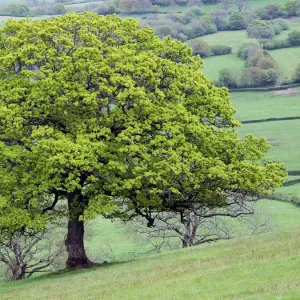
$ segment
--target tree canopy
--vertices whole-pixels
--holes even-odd
[[[92,265],[86,255],[83,242],[84,230],[84,219],[101,214],[107,217],[131,218],[136,215],[143,216],[153,225],[152,213],[159,211],[178,211],[187,209],[194,203],[202,203],[205,208],[225,207],[233,195],[265,194],[271,189],[281,184],[285,173],[281,163],[261,161],[269,146],[264,139],[248,136],[241,140],[233,128],[240,123],[234,119],[234,110],[231,106],[228,90],[224,88],[217,88],[200,72],[203,64],[198,56],[192,57],[190,48],[178,41],[167,38],[161,41],[150,28],[140,28],[139,24],[132,19],[123,20],[115,16],[100,16],[90,13],[77,14],[72,13],[58,18],[37,21],[25,20],[19,21],[9,20],[0,32],[0,146],[1,150],[0,227],[4,233],[23,228],[43,228],[48,220],[65,215],[69,218],[66,243],[68,254],[67,268],[88,267]]]

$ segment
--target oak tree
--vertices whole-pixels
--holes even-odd
[[[20,21],[9,20],[0,32],[0,209],[0,233],[9,235],[13,231],[22,228],[44,229],[46,223],[64,215],[69,218],[66,245],[68,253],[67,268],[80,268],[93,266],[84,249],[84,220],[101,214],[107,217],[131,218],[137,215],[147,218],[149,226],[153,225],[153,212],[186,209],[195,202],[202,203],[205,208],[224,207],[229,202],[228,193],[252,193],[263,194],[282,183],[285,173],[280,163],[261,161],[268,148],[266,141],[249,136],[241,141],[234,129],[240,123],[234,119],[234,112],[227,89],[214,87],[209,79],[202,74],[203,63],[198,56],[193,57],[190,49],[180,42],[167,38],[161,41],[149,27],[141,28],[136,21],[111,15],[105,17],[90,13],[78,14],[72,13],[58,18],[34,21],[28,19]]]

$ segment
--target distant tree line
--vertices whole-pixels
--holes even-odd
[[[22,4],[14,3],[10,4],[4,9],[4,13],[6,13],[9,15],[16,17],[24,17],[28,16],[45,15],[52,15],[65,14],[67,11],[63,3],[61,2],[64,0],[58,1],[57,1],[53,5],[53,1],[45,1],[47,0],[40,1],[32,0],[28,0],[26,4]]]
[[[280,72],[276,62],[266,50],[262,49],[258,42],[247,42],[242,44],[238,51],[237,55],[245,60],[245,64],[246,68],[242,70],[240,74],[233,70],[227,69],[221,69],[219,73],[218,81],[218,85],[222,86],[226,86],[230,88],[243,87],[253,87],[268,86],[276,84],[280,78]]]

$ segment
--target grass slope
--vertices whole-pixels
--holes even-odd
[[[273,146],[266,157],[278,159],[286,164],[287,168],[290,170],[300,170],[300,162],[298,152],[300,145],[300,133],[298,129],[300,124],[300,120],[270,122],[251,124],[245,124],[240,128],[238,130],[241,136],[248,134],[252,134],[258,137],[265,136]],[[234,106],[237,111],[236,117],[240,120],[263,119],[265,118],[297,116],[300,110],[300,101],[299,94],[289,95],[285,94],[277,95],[271,92],[249,92],[245,93],[231,93],[233,107]]]
[[[300,293],[300,274],[299,270],[300,258],[300,229],[290,231],[280,232],[253,237],[221,242],[204,246],[170,252],[145,259],[126,263],[107,265],[89,270],[74,272],[64,272],[24,281],[0,285],[0,299],[130,299],[299,299]]]
[[[299,93],[289,94],[284,94],[285,90],[281,95],[279,92],[237,92],[231,93],[231,101],[233,106],[237,111],[236,115],[237,119],[243,121],[257,119],[276,118],[285,117],[300,116],[300,93],[300,88],[295,88]]]
[[[226,55],[210,57],[203,59],[204,63],[204,67],[203,72],[206,76],[214,80],[215,81],[217,80],[219,75],[219,71],[223,68],[228,68],[231,70],[236,70],[237,74],[241,71],[240,70],[244,68],[244,61],[238,57],[232,54],[228,55]]]
[[[293,120],[291,121],[269,122],[263,123],[249,124],[245,124],[238,130],[241,136],[248,134],[252,134],[258,137],[263,136],[267,138],[273,146],[268,153],[266,157],[268,158],[277,159],[285,163],[289,170],[300,170],[299,150],[300,144],[300,131],[299,133],[300,120]]]
[[[282,72],[285,79],[291,79],[293,74],[296,67],[296,66],[300,64],[300,47],[292,47],[290,48],[278,49],[270,51],[271,56],[273,57],[278,64],[279,68]]]

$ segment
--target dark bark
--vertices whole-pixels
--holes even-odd
[[[93,266],[93,264],[88,258],[85,251],[84,244],[84,222],[78,219],[83,216],[84,210],[84,205],[82,197],[80,191],[76,191],[69,194],[68,197],[68,205],[69,213],[68,230],[67,237],[65,242],[68,254],[68,258],[66,262],[66,269],[74,269],[89,268]]]

